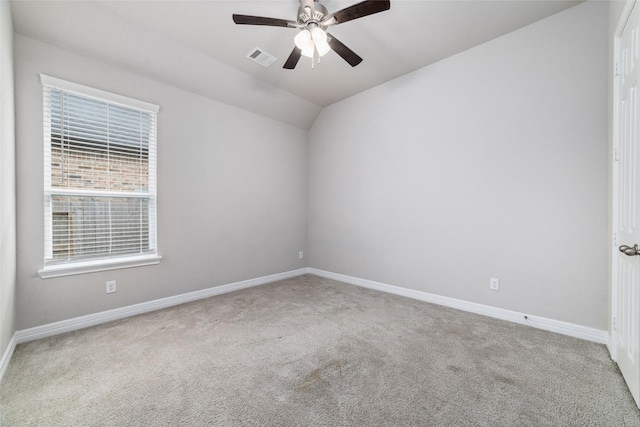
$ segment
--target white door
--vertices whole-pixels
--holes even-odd
[[[616,41],[616,75],[614,173],[614,228],[614,246],[613,265],[613,345],[612,354],[617,362],[636,402],[640,407],[640,249],[635,245],[640,245],[640,128],[638,124],[639,105],[638,83],[640,74],[639,51],[640,4],[636,1],[630,13],[623,16],[623,25]]]

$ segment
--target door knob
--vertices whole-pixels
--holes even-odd
[[[633,256],[640,255],[640,249],[639,249],[637,244],[636,244],[632,247],[630,247],[626,245],[623,245],[619,247],[620,252],[621,252],[628,256]]]

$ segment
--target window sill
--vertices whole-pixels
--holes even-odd
[[[163,257],[156,255],[144,255],[146,256],[126,257],[102,260],[98,260],[46,266],[36,272],[43,279],[103,271],[119,269],[155,265],[159,264]]]

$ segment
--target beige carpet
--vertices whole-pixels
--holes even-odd
[[[564,336],[312,276],[302,276],[18,346],[0,388],[0,423],[4,426],[202,426],[206,425],[255,426],[345,426],[640,426],[640,414],[604,346]]]

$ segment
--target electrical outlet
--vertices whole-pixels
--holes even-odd
[[[116,291],[116,280],[106,281],[106,293],[115,293]]]
[[[500,288],[500,282],[498,278],[490,278],[490,289],[498,291]]]
[[[299,251],[299,259],[303,259],[304,258],[304,254],[303,251]]]

